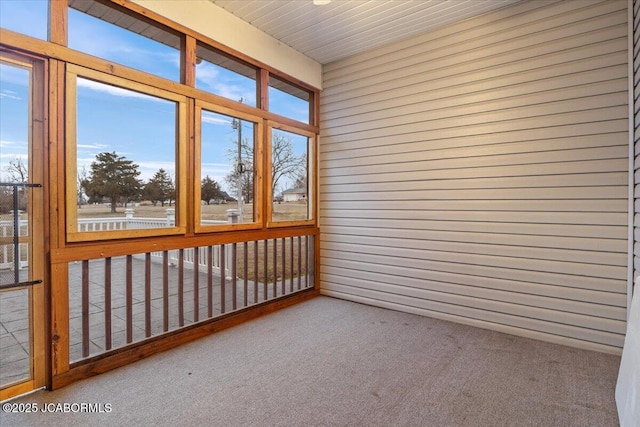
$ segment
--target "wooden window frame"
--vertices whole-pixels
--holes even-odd
[[[318,139],[316,134],[297,127],[270,120],[268,120],[266,130],[266,151],[265,156],[267,164],[266,172],[266,180],[264,189],[267,194],[266,201],[266,224],[268,228],[277,228],[317,225],[317,208],[318,204],[317,195],[317,143]],[[308,138],[307,153],[307,192],[308,214],[309,218],[305,220],[283,221],[273,221],[273,204],[274,196],[272,186],[272,129],[276,129],[306,137]]]
[[[264,151],[261,143],[264,137],[264,121],[260,117],[200,100],[195,100],[195,143],[194,152],[195,156],[194,165],[193,203],[194,209],[194,229],[196,233],[215,232],[238,230],[253,230],[262,228],[264,222],[263,218],[264,178]],[[211,225],[202,225],[200,204],[202,175],[201,170],[202,153],[201,148],[201,114],[202,110],[213,112],[255,123],[254,140],[254,204],[253,221],[249,223]]]
[[[262,83],[266,85],[266,97],[269,101],[265,109],[271,113],[277,115],[286,119],[307,125],[314,125],[316,122],[314,112],[315,107],[314,96],[315,92],[308,88],[295,83],[283,77],[281,77],[276,73],[268,73],[266,80]],[[298,99],[308,104],[308,116],[307,121],[301,121],[292,117],[273,111],[274,103],[270,100],[269,92],[272,88],[288,95],[293,98],[297,98],[296,95],[287,92],[270,83],[272,79],[286,85],[303,92],[306,92],[309,97],[306,101],[301,98]]]
[[[72,64],[68,64],[66,72],[66,147],[65,156],[66,172],[65,176],[66,198],[66,237],[69,242],[91,241],[121,238],[131,238],[182,234],[186,233],[186,204],[187,168],[186,164],[187,156],[187,98],[172,92]],[[177,107],[176,112],[176,221],[174,227],[147,229],[97,231],[96,232],[78,231],[77,193],[77,149],[76,131],[77,121],[77,77],[85,78],[152,96],[175,102]]]

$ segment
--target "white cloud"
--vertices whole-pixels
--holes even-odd
[[[6,84],[12,84],[20,87],[25,89],[25,95],[29,84],[29,71],[26,69],[18,66],[5,64],[6,63],[0,63],[0,74],[2,77],[2,82]]]
[[[0,92],[0,98],[5,98],[17,100],[21,100],[22,99],[21,97],[17,95],[17,92],[8,90],[4,90]]]
[[[205,112],[205,113],[202,114],[202,120],[203,122],[212,124],[221,125],[231,126],[233,120],[229,119],[225,119],[221,118],[218,116],[214,116]]]
[[[102,149],[107,147],[109,146],[105,144],[101,144],[95,143],[93,144],[77,144],[77,148],[90,149]]]
[[[218,78],[219,72],[214,66],[207,62],[203,62],[197,66],[196,71],[196,78],[206,84],[206,83],[210,81],[214,81]]]
[[[12,141],[6,140],[0,140],[0,147],[9,147],[13,145],[20,144],[26,144],[23,142]]]
[[[28,161],[28,154],[24,153],[10,153],[4,154],[6,153],[0,153],[0,159],[11,159],[9,160],[19,159],[25,162]]]
[[[164,100],[138,92],[94,81],[78,77],[77,82],[78,86],[91,90],[104,93],[115,96],[136,98],[155,101],[167,102]]]
[[[196,79],[201,82],[204,87],[213,93],[236,101],[243,99],[246,104],[251,105],[255,105],[255,89],[248,79],[243,79],[241,75],[236,75],[230,71],[221,72],[220,68],[207,62],[204,62],[197,66],[196,75]],[[240,80],[240,84],[232,82]],[[246,82],[245,87],[241,84]]]

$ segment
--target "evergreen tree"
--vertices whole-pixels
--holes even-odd
[[[93,200],[98,200],[107,197],[110,201],[112,214],[116,212],[116,206],[119,201],[126,203],[131,199],[137,198],[140,194],[143,183],[137,178],[140,174],[138,169],[138,165],[122,156],[118,156],[115,152],[105,152],[97,155],[95,161],[91,163],[91,176],[88,180],[85,187],[87,195]]]
[[[222,199],[223,195],[219,185],[216,181],[212,179],[208,175],[202,180],[201,187],[201,200],[206,202],[208,206],[212,200],[218,199]]]
[[[175,187],[173,181],[170,176],[165,170],[161,168],[155,174],[148,182],[145,186],[143,192],[143,196],[150,201],[151,201],[155,207],[159,201],[163,208],[166,202],[171,206],[171,201],[175,199]]]

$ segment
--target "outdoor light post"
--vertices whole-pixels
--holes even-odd
[[[237,176],[237,195],[239,223],[243,222],[244,211],[242,189],[242,178],[244,171],[244,166],[242,162],[242,146],[241,148],[242,140],[242,123],[240,119],[233,119],[233,127],[237,129],[238,133],[237,156],[238,161],[236,166]]]

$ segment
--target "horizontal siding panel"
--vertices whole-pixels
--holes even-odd
[[[608,212],[627,212],[627,200],[555,200],[551,203],[539,200],[522,200],[517,203],[512,201],[498,200],[487,201],[479,200],[449,200],[444,207],[441,201],[431,200],[396,201],[391,204],[385,201],[354,202],[350,201],[335,201],[331,202],[331,208],[340,210],[345,209],[397,209],[420,210],[438,210],[444,208],[448,210],[491,211],[491,210],[516,212],[523,211],[552,211],[556,212],[569,211]],[[329,208],[325,203],[324,208]]]
[[[450,75],[431,81],[427,88],[421,83],[401,86],[393,90],[383,90],[347,99],[339,104],[334,105],[329,104],[321,117],[324,122],[332,121],[341,117],[355,107],[367,106],[367,113],[385,109],[382,105],[388,105],[389,109],[401,107],[405,103],[410,106],[417,103],[469,94],[476,96],[483,94],[491,93],[491,98],[502,98],[579,85],[583,82],[592,83],[627,76],[627,54],[625,50],[615,52],[607,52],[599,56],[591,56],[568,62],[562,62],[544,67],[507,74],[503,68],[497,75],[491,75],[481,78],[471,76],[461,81],[458,76]],[[332,110],[330,108],[337,105],[341,108]],[[539,85],[542,80],[546,85]]]
[[[502,177],[467,179],[415,180],[417,179],[380,181],[381,177],[366,175],[358,179],[346,176],[326,177],[320,187],[321,194],[366,192],[375,191],[406,191],[427,189],[431,190],[444,189],[474,189],[478,188],[493,189],[520,188],[586,187],[595,186],[623,186],[627,184],[627,172],[610,172],[608,173],[595,173],[587,175],[581,174],[553,175],[531,177],[527,176],[521,177]]]
[[[627,4],[626,0],[571,2],[525,2],[326,66],[321,101],[320,164],[320,264],[322,292],[329,295],[506,330],[599,349],[621,347],[625,331],[628,249],[628,184]]]
[[[381,245],[380,238],[376,236],[331,234],[326,233],[323,239],[325,243],[324,248],[328,250],[358,252],[358,245],[364,245],[378,253],[384,253],[387,248],[392,249],[397,256],[401,255],[397,250],[409,249],[414,250],[435,251],[453,254],[469,254],[490,255],[531,259],[559,261],[626,267],[627,261],[625,253],[619,253],[573,249],[539,248],[528,246],[518,246],[486,244],[481,241],[475,242],[459,242],[426,240],[422,239],[394,238],[387,237],[384,241],[384,246]]]
[[[330,276],[334,284],[374,290],[423,299],[450,303],[495,311],[507,314],[525,315],[532,318],[543,319],[547,321],[582,327],[593,326],[593,329],[609,332],[624,333],[625,329],[626,310],[622,308],[600,306],[571,301],[554,301],[554,299],[479,288],[459,287],[455,285],[431,283],[435,289],[428,289],[409,286],[407,282],[384,282],[337,276]],[[514,302],[522,304],[524,308],[517,306]],[[596,317],[594,326],[593,321],[590,317]]]
[[[626,295],[626,280],[622,279],[618,280],[614,279],[598,278],[543,272],[538,272],[529,270],[519,271],[513,269],[474,265],[465,265],[463,270],[456,263],[435,261],[423,261],[411,263],[410,265],[370,264],[366,261],[361,261],[345,258],[346,254],[340,254],[340,258],[333,258],[329,252],[322,252],[323,260],[321,265],[331,266],[340,269],[350,269],[397,275],[400,280],[403,276],[424,279],[429,276],[430,271],[467,274],[505,280],[516,280],[547,285],[564,286],[570,288],[576,288],[621,294]]]
[[[580,124],[622,119],[626,121],[627,113],[626,106],[605,106],[600,109],[591,109],[554,114],[548,114],[538,111],[539,115],[529,117],[525,116],[510,120],[503,120],[499,114],[493,114],[490,121],[488,115],[476,114],[467,116],[463,115],[458,119],[450,118],[431,121],[421,121],[396,129],[389,127],[372,130],[366,130],[355,134],[356,136],[343,133],[339,134],[331,134],[328,128],[323,135],[323,138],[331,139],[331,143],[339,143],[346,140],[356,141],[367,140],[371,138],[387,138],[387,142],[396,135],[411,134],[418,135],[422,132],[444,131],[451,138],[472,134],[493,133],[498,131],[507,132],[545,127],[576,125]]]
[[[470,168],[557,163],[591,160],[619,159],[623,160],[628,157],[628,147],[619,145],[611,147],[589,148],[538,153],[499,154],[471,157],[465,157],[455,158],[450,154],[438,159],[437,154],[428,153],[433,157],[413,155],[394,160],[394,156],[390,156],[389,163],[367,163],[366,159],[362,159],[362,163],[353,161],[349,164],[341,163],[329,169],[326,175],[339,174],[342,168],[348,168],[352,174],[364,174],[381,173],[397,171],[399,164],[403,164],[403,170],[426,170],[441,169],[445,170]],[[327,167],[326,163],[321,166],[321,170]],[[460,156],[465,156],[463,151]],[[373,161],[381,160],[377,158]]]
[[[616,252],[626,252],[618,241],[626,239],[626,227],[618,226],[607,226],[552,224],[536,224],[501,222],[455,222],[443,220],[437,221],[423,220],[419,218],[411,221],[393,220],[387,219],[379,220],[366,218],[348,219],[328,219],[321,223],[326,233],[341,234],[349,234],[349,226],[360,235],[382,237],[394,237],[394,231],[398,237],[431,240],[443,240],[443,234],[431,234],[435,232],[448,231],[454,233],[481,233],[471,234],[464,240],[458,240],[457,235],[446,235],[445,239],[456,239],[455,241],[469,242],[506,244],[505,238],[518,242],[512,246],[530,246],[550,248],[579,249],[581,244],[587,248],[600,246],[601,251],[607,249]],[[559,238],[563,237],[569,238],[564,241]],[[498,235],[494,237],[486,235]]]
[[[490,39],[474,39],[443,49],[417,48],[415,54],[407,56],[407,52],[399,52],[379,61],[373,61],[368,68],[362,67],[350,68],[353,73],[328,79],[324,87],[330,95],[332,91],[340,90],[348,82],[357,81],[377,84],[391,80],[390,76],[402,69],[410,68],[413,73],[433,71],[435,69],[452,68],[468,62],[475,70],[503,63],[527,60],[533,57],[567,49],[573,49],[617,37],[619,33],[609,31],[626,24],[626,10],[616,10],[593,19],[578,20],[550,29],[541,29],[528,34],[522,34],[523,28],[516,29],[521,33],[512,38],[505,38],[503,34],[499,34],[500,40]],[[404,60],[400,62],[393,61],[394,55],[402,55]],[[380,71],[375,74],[374,69]]]
[[[486,52],[484,57],[473,59],[467,56],[453,57],[447,61],[449,65],[440,64],[425,57],[425,63],[402,73],[398,70],[378,74],[360,83],[354,84],[349,90],[356,97],[367,96],[373,86],[381,86],[380,89],[385,91],[394,90],[407,86],[423,84],[424,78],[420,76],[427,72],[430,79],[436,79],[457,76],[462,79],[468,77],[472,79],[481,80],[501,75],[516,73],[532,68],[524,66],[522,59],[536,58],[536,67],[549,66],[625,50],[620,43],[626,40],[626,25],[621,24],[577,36],[570,39],[559,40],[553,43],[542,44],[525,49],[514,43],[513,48],[517,50],[499,54]],[[324,86],[323,93],[328,98],[321,102],[328,103],[339,102],[346,98],[344,87],[340,86]],[[396,80],[400,74],[404,76],[402,80]]]
[[[410,307],[415,307],[476,319],[554,334],[611,346],[622,347],[624,340],[624,335],[613,332],[598,331],[593,329],[556,323],[515,314],[507,314],[472,306],[463,306],[455,304],[411,297],[388,293],[384,293],[367,289],[351,287],[343,287],[337,284],[333,284],[325,290],[325,295],[332,295],[332,291],[343,295],[347,300],[349,295],[362,296],[383,301],[389,301],[395,303],[400,307],[404,305]]]
[[[593,102],[599,103],[598,96],[604,96],[612,106],[626,103],[627,91],[626,66],[618,67],[617,80],[610,74],[613,70],[602,70],[596,82],[585,82],[580,85],[566,87],[567,83],[576,81],[576,76],[567,76],[565,81],[556,82],[559,88],[552,89],[553,82],[543,88],[537,81],[535,87],[538,91],[528,94],[519,87],[501,91],[493,90],[491,101],[487,101],[487,92],[459,94],[450,94],[446,97],[427,99],[423,96],[421,101],[410,104],[411,100],[405,99],[408,104],[354,115],[345,115],[343,111],[336,114],[336,118],[331,121],[331,127],[349,130],[363,123],[371,125],[373,121],[380,126],[388,126],[410,122],[417,118],[426,117],[430,120],[458,115],[456,109],[463,104],[468,115],[493,111],[514,113],[518,110],[525,111],[526,107],[544,110],[548,114],[553,114],[557,110],[563,111],[579,110]]]
[[[364,211],[360,209],[338,211],[331,209],[321,209],[323,213],[322,218],[322,225],[340,225],[361,227],[367,225],[384,228],[385,224],[402,228],[405,223],[411,228],[427,228],[436,226],[430,223],[424,223],[420,221],[456,221],[448,226],[453,228],[466,225],[458,222],[481,222],[484,231],[489,223],[501,223],[505,222],[514,224],[533,223],[542,225],[551,224],[586,225],[607,225],[616,226],[626,230],[626,227],[619,226],[628,218],[626,213],[559,212],[519,212],[515,214],[510,212],[456,211],[440,210],[434,211],[380,210],[370,210]],[[636,214],[636,224],[640,224],[640,214]],[[562,230],[568,229],[564,226]]]
[[[531,33],[544,29],[553,28],[552,20],[563,17],[566,22],[577,22],[604,13],[613,12],[622,8],[620,4],[606,5],[601,1],[584,3],[560,1],[542,8],[532,2],[524,2],[516,13],[509,12],[503,19],[499,18],[502,11],[493,12],[495,19],[490,21],[470,20],[463,25],[442,27],[433,31],[340,61],[325,65],[326,80],[340,82],[340,77],[348,76],[350,71],[356,72],[374,67],[382,67],[400,63],[413,66],[412,58],[423,55],[427,52],[438,51],[444,56],[456,52],[456,46],[463,51],[470,49],[486,49],[486,45],[515,38],[504,35],[512,33],[515,37],[522,37],[529,33],[524,29],[528,26],[535,26]],[[356,80],[366,79],[367,75],[357,75]],[[590,11],[594,6],[599,9]],[[586,3],[588,9],[583,9]],[[604,5],[606,9],[600,9]]]
[[[514,177],[522,176],[529,177],[579,173],[586,174],[593,173],[626,172],[628,168],[628,159],[623,159],[596,160],[550,163],[526,165],[477,167],[473,168],[422,170],[394,170],[386,173],[366,174],[350,174],[348,169],[335,170],[329,167],[327,163],[323,163],[321,182],[350,182],[364,180],[375,182],[416,180],[441,180],[483,178]]]
[[[498,143],[493,140],[483,145],[482,141],[477,141],[472,145],[449,146],[436,143],[430,144],[426,148],[423,142],[409,142],[383,146],[359,146],[349,150],[329,151],[323,153],[322,162],[341,163],[348,163],[349,159],[356,158],[361,160],[367,157],[381,157],[386,158],[391,155],[406,153],[416,154],[436,152],[439,157],[448,152],[455,153],[464,153],[468,157],[495,154],[499,152],[503,154],[535,152],[613,146],[618,146],[620,140],[627,132],[607,133],[609,134],[586,135],[540,140],[513,141],[508,143]]]
[[[531,258],[527,259],[512,257],[460,252],[456,253],[421,249],[406,249],[390,246],[385,241],[385,246],[369,246],[357,252],[357,245],[335,243],[327,244],[326,251],[338,255],[343,259],[348,259],[379,264],[383,264],[395,261],[401,265],[419,267],[423,261],[430,262],[447,262],[456,264],[459,268],[472,269],[476,266],[493,267],[504,269],[512,269],[521,271],[544,272],[576,276],[586,276],[597,279],[615,279],[626,274],[626,266],[622,267],[605,265],[597,265],[581,262],[569,262]],[[392,261],[388,256],[389,248],[393,251],[394,256]]]
[[[587,102],[579,102],[571,101],[551,103],[543,108],[536,106],[516,108],[505,111],[466,114],[432,118],[428,115],[413,117],[402,118],[396,121],[391,120],[379,122],[374,129],[360,124],[345,127],[327,128],[323,136],[328,137],[335,137],[356,132],[363,138],[373,135],[380,136],[390,136],[396,126],[402,125],[407,127],[407,131],[418,132],[427,130],[477,126],[481,129],[485,126],[495,126],[503,123],[509,129],[518,130],[520,125],[524,127],[553,126],[562,123],[580,123],[586,121],[599,121],[614,119],[626,118],[627,110],[625,105],[627,100],[623,93],[616,93],[607,96],[593,97]],[[592,103],[599,100],[603,102],[603,106],[595,109]]]
[[[452,147],[461,147],[531,141],[540,141],[573,137],[613,135],[628,131],[628,122],[626,118],[605,121],[577,123],[543,127],[503,131],[499,129],[487,130],[479,132],[473,127],[457,129],[437,129],[421,132],[397,134],[392,140],[381,136],[369,138],[363,141],[359,140],[336,142],[328,138],[321,138],[322,142],[321,150],[323,154],[363,148],[378,147],[388,145],[392,147],[403,144],[414,143],[422,143],[425,149],[431,149],[446,148],[447,142]]]
[[[492,156],[521,155],[541,153],[536,158],[542,157],[548,161],[549,152],[557,152],[558,156],[565,154],[574,155],[585,152],[572,152],[572,150],[585,150],[590,148],[597,149],[595,158],[611,158],[612,153],[605,150],[606,147],[612,147],[613,152],[618,153],[615,158],[619,156],[623,149],[628,147],[618,144],[618,140],[612,134],[588,137],[570,138],[548,141],[533,141],[476,146],[468,147],[416,149],[416,144],[410,144],[394,145],[389,148],[389,153],[379,154],[379,147],[370,148],[366,147],[354,151],[357,156],[352,153],[334,153],[322,162],[329,162],[334,167],[357,165],[366,165],[405,162],[414,162],[429,161],[441,159],[456,159]],[[337,154],[343,154],[340,159],[330,159]],[[604,155],[600,156],[596,154],[605,151]],[[570,160],[584,160],[584,158]],[[613,147],[618,147],[614,152]],[[560,156],[559,160],[565,160]]]
[[[334,267],[329,265],[323,265],[321,277],[322,281],[331,282],[336,279],[347,285],[351,279],[359,280],[364,284],[368,281],[389,283],[423,289],[454,293],[471,296],[481,292],[483,299],[492,294],[492,299],[519,304],[526,300],[528,305],[534,305],[585,314],[592,313],[600,317],[622,320],[626,319],[626,296],[623,294],[585,289],[581,289],[512,280],[507,280],[457,273],[434,271],[429,271],[428,275],[419,278],[407,276],[398,277],[392,274]],[[492,291],[500,291],[489,294]]]
[[[401,58],[405,60],[414,55],[406,50],[418,48],[418,53],[426,50],[425,43],[433,43],[435,47],[444,48],[448,45],[460,43],[478,38],[488,34],[498,33],[528,22],[530,17],[535,21],[541,18],[536,15],[529,15],[532,11],[544,9],[534,2],[522,3],[517,12],[501,10],[494,11],[492,19],[487,21],[473,19],[467,21],[467,25],[462,27],[458,25],[442,26],[427,33],[402,40],[387,46],[349,57],[337,62],[326,64],[325,68],[328,79],[333,79],[345,74],[349,69],[360,69],[370,63],[381,60],[391,54],[402,52]],[[541,15],[548,18],[546,10]]]
[[[476,243],[513,246],[529,246],[538,248],[581,249],[588,251],[622,253],[626,252],[626,242],[619,239],[611,239],[580,237],[568,237],[563,235],[572,231],[563,232],[562,236],[546,235],[494,233],[491,227],[487,227],[486,232],[476,234],[470,231],[458,230],[454,231],[444,230],[412,229],[408,230],[398,229],[389,230],[381,228],[373,228],[361,227],[348,229],[344,226],[334,226],[324,225],[323,229],[326,233],[356,235],[377,237],[383,241],[389,238],[397,237],[409,239],[444,241]]]
[[[627,199],[628,195],[627,187],[621,186],[600,186],[596,187],[523,188],[513,189],[463,189],[433,190],[425,187],[413,190],[381,191],[333,193],[323,194],[320,201],[376,201],[380,200],[389,201],[415,200],[421,197],[425,197],[431,200],[520,200],[587,199]],[[419,196],[415,192],[420,192]]]
[[[403,74],[401,81],[390,81],[381,86],[372,84],[359,88],[350,88],[349,92],[353,96],[346,96],[344,91],[337,91],[332,95],[329,89],[323,90],[322,106],[326,106],[327,115],[339,111],[348,111],[352,108],[361,107],[375,108],[377,103],[400,99],[428,91],[432,83],[436,94],[424,96],[444,97],[449,96],[448,91],[456,91],[465,86],[470,92],[512,85],[523,85],[530,82],[526,87],[530,91],[535,90],[535,84],[547,80],[553,75],[559,76],[577,73],[580,69],[584,72],[603,67],[618,64],[622,55],[626,55],[626,50],[621,44],[625,31],[621,28],[608,31],[613,39],[583,46],[577,49],[556,51],[537,57],[534,66],[526,66],[520,62],[506,62],[502,64],[483,67],[479,72],[473,72],[474,64],[465,64],[447,69],[426,71],[430,73],[429,85],[424,85],[424,78],[420,78],[420,74]],[[541,85],[537,90],[543,90],[545,86]],[[611,65],[607,60],[614,59]],[[320,118],[324,121],[324,115]]]

